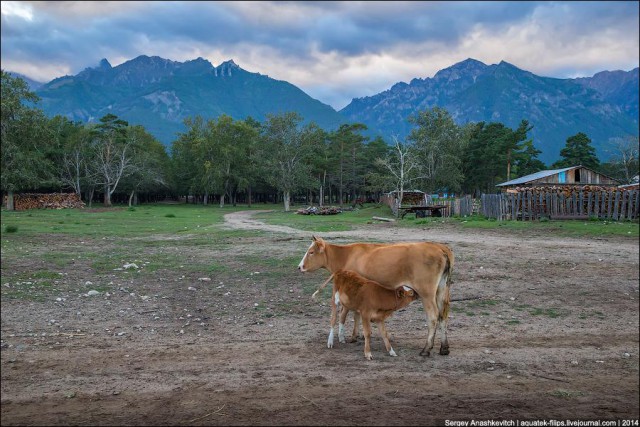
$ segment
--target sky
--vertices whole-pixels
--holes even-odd
[[[376,95],[397,83],[431,77],[438,71],[471,57],[489,65],[504,61],[541,76],[560,78],[588,77],[605,70],[630,70],[639,66],[639,1],[542,2],[524,1],[451,2],[355,1],[342,2],[268,1],[196,1],[93,2],[89,1],[1,1],[1,65],[3,70],[21,73],[37,81],[46,82],[64,75],[74,75],[106,58],[113,67],[144,54],[182,62],[202,57],[216,66],[231,58],[243,69],[292,83],[314,98],[340,111],[354,98]]]

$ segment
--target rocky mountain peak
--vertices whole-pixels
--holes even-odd
[[[222,63],[217,67],[214,68],[214,76],[232,76],[232,73],[241,68],[231,59]]]
[[[108,70],[112,69],[112,67],[108,60],[105,58],[103,58],[99,63],[97,69],[102,70]]]
[[[439,71],[435,74],[433,79],[439,81],[453,81],[465,77],[475,80],[477,76],[486,72],[490,68],[486,64],[472,58],[468,58],[465,60],[457,63],[449,67]]]

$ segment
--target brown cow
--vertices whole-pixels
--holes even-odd
[[[420,354],[429,356],[434,345],[436,328],[440,324],[441,338],[440,355],[449,355],[449,346],[447,336],[447,329],[450,293],[451,276],[454,264],[454,254],[445,244],[427,242],[382,244],[378,243],[356,243],[344,245],[331,244],[313,235],[313,241],[297,268],[302,272],[311,272],[323,267],[333,273],[341,269],[355,271],[368,279],[376,281],[382,286],[392,290],[405,286],[412,288],[421,298],[427,318],[428,332],[426,344]]]
[[[365,342],[364,353],[366,359],[371,360],[372,356],[370,347],[371,327],[371,321],[375,321],[378,325],[379,332],[385,344],[386,349],[391,356],[397,356],[390,343],[388,334],[384,321],[396,311],[405,307],[417,298],[417,294],[411,289],[390,290],[371,280],[365,278],[354,271],[344,270],[338,270],[329,277],[312,297],[316,297],[317,292],[325,286],[327,282],[333,279],[333,299],[335,304],[332,308],[331,327],[328,342],[328,348],[333,347],[333,339],[336,317],[336,306],[340,304],[348,310],[342,310],[340,318],[340,329],[342,330],[348,311],[353,310],[361,315],[364,332]],[[357,330],[357,323],[354,329]]]

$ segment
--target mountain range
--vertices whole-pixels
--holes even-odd
[[[105,58],[95,67],[86,69],[76,75],[57,78],[39,87],[35,92],[41,99],[39,105],[48,116],[63,115],[74,121],[95,122],[108,113],[114,114],[130,123],[143,125],[148,131],[166,145],[170,145],[178,133],[186,131],[182,120],[199,115],[207,119],[225,114],[240,120],[250,117],[262,122],[267,115],[296,110],[307,122],[313,121],[324,129],[337,128],[344,118],[330,106],[312,98],[294,85],[259,74],[246,71],[230,60],[215,67],[207,60],[200,58],[182,63],[156,57],[140,56],[113,68]]]
[[[362,122],[369,127],[368,136],[380,135],[388,141],[394,136],[405,139],[412,127],[406,119],[417,111],[437,106],[445,108],[459,125],[469,122],[500,122],[515,129],[523,118],[534,127],[529,135],[542,153],[539,159],[549,164],[556,160],[568,137],[582,131],[590,137],[600,159],[604,160],[612,155],[609,138],[638,135],[638,68],[628,71],[603,71],[591,77],[568,79],[541,77],[503,61],[489,66],[471,58],[441,70],[431,78],[416,78],[407,83],[401,82],[376,95],[353,99],[351,103],[339,111],[311,97],[293,84],[244,70],[231,59],[217,66],[202,58],[181,63],[162,58],[143,55],[114,67],[106,59],[74,76],[64,76],[38,86],[38,82],[27,81],[41,99],[39,106],[48,116],[61,115],[81,122],[94,122],[110,112],[132,124],[139,124],[168,146],[184,128],[183,119],[200,115],[207,119],[226,114],[236,119],[253,118],[261,122],[267,115],[296,110],[308,122],[312,121],[329,131],[344,123]]]
[[[348,119],[366,124],[384,134],[396,134],[402,139],[410,132],[411,126],[407,119],[414,112],[437,106],[445,108],[458,124],[470,122],[500,122],[514,129],[525,118],[534,127],[528,136],[533,138],[534,144],[541,151],[540,160],[550,164],[559,158],[559,151],[564,147],[567,138],[579,132],[583,132],[588,135],[599,157],[603,159],[611,157],[609,138],[638,134],[638,67],[630,71],[601,72],[590,78],[564,79],[542,77],[520,69],[504,61],[493,65],[487,65],[477,60],[467,59],[435,74],[433,78],[417,78],[408,83],[397,83],[388,90],[373,96],[355,99],[340,112]]]

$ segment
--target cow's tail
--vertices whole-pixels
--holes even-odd
[[[333,279],[334,275],[334,273],[332,273],[328,279],[321,285],[319,287],[314,293],[312,296],[312,300],[316,300],[317,294]]]
[[[436,296],[439,315],[439,321],[447,319],[449,314],[450,302],[450,287],[452,283],[452,277],[454,261],[453,253],[448,247],[442,251],[445,257],[445,264],[440,279]]]

